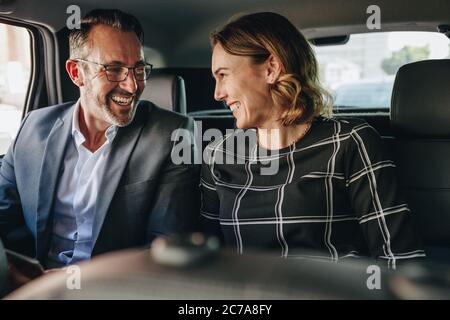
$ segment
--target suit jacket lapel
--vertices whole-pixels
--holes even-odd
[[[48,219],[53,206],[54,199],[62,162],[64,157],[66,146],[70,142],[71,130],[71,122],[74,106],[71,106],[54,124],[48,137],[45,148],[41,168],[41,172],[39,182],[38,196],[36,230],[37,237],[36,246],[38,257],[42,257],[47,253],[48,238],[51,228],[48,228]]]
[[[144,121],[142,121],[145,117],[142,113],[148,112],[148,107],[142,103],[140,107],[138,104],[134,122],[126,127],[120,128],[112,144],[107,166],[106,166],[104,175],[102,179],[101,185],[97,199],[96,211],[94,219],[92,236],[93,248],[94,248],[104,221],[106,215],[108,211],[109,207],[118,187],[120,180],[127,165],[132,152],[144,125]]]

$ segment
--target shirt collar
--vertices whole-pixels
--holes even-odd
[[[73,115],[72,118],[72,135],[75,141],[76,146],[77,148],[84,143],[85,139],[86,140],[80,129],[79,124],[79,110],[81,106],[80,102],[80,98],[76,103],[74,109]],[[106,129],[105,133],[106,141],[105,143],[112,143],[117,133],[118,128],[119,127],[115,125],[111,125]]]

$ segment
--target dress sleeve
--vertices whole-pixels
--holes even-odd
[[[220,209],[220,202],[213,173],[213,166],[211,162],[211,157],[208,157],[207,162],[202,165],[200,184],[201,196],[200,225],[204,233],[217,236],[219,239],[223,240],[223,236],[221,231],[219,215]]]
[[[395,269],[398,263],[413,259],[426,257],[423,249],[421,240],[415,227],[413,214],[407,205],[399,189],[396,176],[395,165],[383,147],[383,142],[378,133],[366,123],[354,127],[351,131],[346,152],[346,179],[352,206],[357,217],[371,255],[375,258],[386,262],[389,268]]]

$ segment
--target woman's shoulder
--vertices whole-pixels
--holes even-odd
[[[362,132],[367,131],[376,133],[376,130],[371,126],[364,120],[359,118],[341,117],[337,118],[335,117],[329,118],[323,117],[319,117],[314,120],[316,127],[326,131],[330,132],[330,134],[348,134],[358,132]]]
[[[365,120],[358,118],[341,117],[337,118],[336,117],[332,118],[319,117],[314,120],[313,125],[312,136],[311,136],[313,143],[317,143],[339,141],[344,144],[353,145],[363,143],[369,145],[376,145],[380,144],[381,138],[378,132],[369,124]]]

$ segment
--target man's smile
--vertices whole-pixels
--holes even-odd
[[[127,106],[129,105],[133,102],[134,98],[134,94],[133,96],[126,97],[114,94],[110,96],[111,100],[116,103],[122,106]]]

